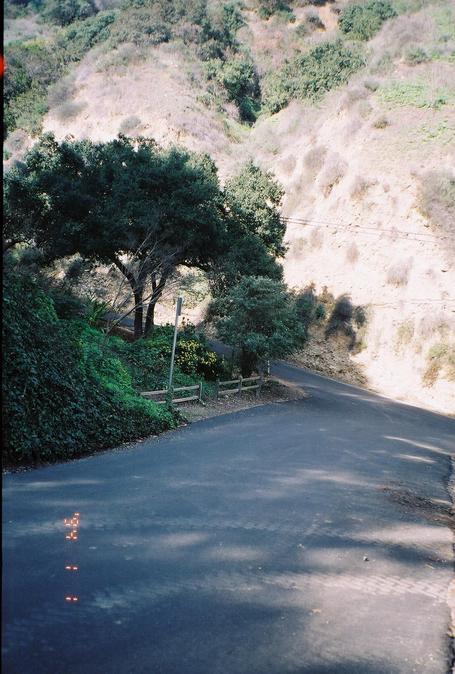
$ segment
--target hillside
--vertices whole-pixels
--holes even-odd
[[[251,1],[236,7],[241,20],[227,24],[222,2],[211,2],[207,13],[212,21],[203,40],[198,29],[207,20],[196,17],[197,1],[165,24],[162,15],[146,14],[151,26],[168,30],[167,38],[145,39],[143,8],[161,3],[104,3],[97,15],[77,21],[78,29],[60,28],[31,8],[7,20],[6,43],[26,45],[26,54],[64,44],[71,55],[47,79],[39,75],[42,117],[23,115],[32,98],[20,104],[19,96],[30,96],[30,89],[18,95],[13,111],[16,117],[5,143],[7,166],[29,148],[40,130],[53,132],[59,140],[68,135],[104,141],[122,134],[151,137],[164,144],[176,143],[211,154],[225,179],[250,158],[275,174],[285,189],[283,216],[287,218],[288,251],[284,263],[287,284],[303,289],[313,282],[318,293],[325,288],[336,297],[349,295],[353,304],[365,306],[368,320],[355,354],[349,354],[342,338],[325,340],[319,331],[299,359],[306,364],[336,376],[348,376],[346,362],[351,361],[371,387],[393,397],[451,413],[455,412],[455,9],[451,1],[396,0],[391,5],[394,14],[380,21],[372,35],[342,34],[344,42],[330,54],[315,51],[338,39],[346,2],[259,3]],[[103,37],[75,45],[86,22],[102,22]],[[312,80],[302,80],[301,72],[316,70]],[[343,351],[339,366],[332,350]],[[164,305],[161,316],[166,319],[170,314]]]

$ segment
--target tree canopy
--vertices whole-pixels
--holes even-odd
[[[270,358],[287,356],[303,344],[306,338],[306,328],[300,317],[296,299],[287,289],[286,285],[269,278],[259,277],[245,277],[239,284],[231,288],[227,294],[215,300],[212,304],[210,312],[218,331],[220,338],[236,350],[239,358],[242,374],[248,376]]]
[[[238,281],[242,274],[262,274],[281,279],[281,269],[274,259],[283,253],[284,228],[278,210],[282,195],[281,189],[271,176],[250,164],[222,190],[219,184],[216,166],[207,155],[192,153],[179,147],[161,148],[153,140],[120,138],[105,143],[68,139],[60,143],[48,133],[28,152],[23,163],[17,165],[6,175],[5,194],[6,245],[21,239],[32,240],[48,261],[78,253],[84,258],[103,263],[114,263],[130,284],[135,299],[135,335],[140,338],[153,324],[154,309],[168,280],[180,264],[211,272],[214,287],[224,290]]]

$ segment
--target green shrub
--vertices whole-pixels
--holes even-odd
[[[47,110],[47,86],[60,77],[62,70],[62,64],[57,54],[44,42],[37,40],[33,40],[23,43],[19,42],[6,46],[5,55],[8,66],[5,71],[4,96],[5,111],[4,128],[4,135],[18,127],[35,134],[41,130],[41,120],[43,115]]]
[[[138,395],[134,388],[132,376],[116,354],[110,342],[106,344],[101,333],[88,327],[84,321],[59,320],[52,301],[29,276],[9,271],[4,277],[3,364],[3,396],[4,458],[8,464],[23,464],[69,458],[155,433],[176,425],[172,414]]]
[[[279,13],[285,16],[289,20],[294,16],[292,11],[288,4],[283,0],[259,0],[258,15],[263,19],[269,19],[273,15]]]
[[[65,26],[77,20],[83,20],[95,14],[97,10],[95,2],[91,0],[45,0],[42,12],[44,17],[61,26]]]
[[[209,61],[207,65],[207,70],[208,78],[216,80],[223,88],[226,92],[228,99],[236,103],[243,120],[248,121],[253,121],[257,118],[259,90],[258,77],[253,64],[251,61],[242,57],[239,57],[228,61],[223,61],[219,59]]]
[[[229,290],[227,294],[216,299],[212,302],[210,314],[214,321],[220,338],[235,349],[243,376],[250,376],[251,372],[259,370],[266,360],[277,357],[283,357],[290,354],[303,345],[306,338],[306,330],[299,314],[295,296],[288,291],[284,283],[263,277],[244,276],[240,283]]]
[[[82,21],[77,21],[60,32],[56,39],[56,47],[62,55],[62,59],[65,63],[76,62],[80,60],[88,51],[96,45],[107,40],[110,36],[111,31],[111,27],[115,20],[116,16],[114,12],[106,11]]]
[[[397,14],[390,0],[367,0],[365,3],[348,5],[341,13],[339,19],[339,24],[340,30],[351,38],[362,40],[369,40],[381,27],[384,22],[388,19],[396,16]]]
[[[326,28],[324,24],[317,13],[318,12],[311,11],[306,14],[305,19],[305,23],[309,26],[314,30],[318,29],[322,30]]]
[[[327,42],[317,46],[306,54],[300,54],[286,63],[278,71],[268,74],[263,81],[262,90],[264,107],[271,113],[277,112],[287,105],[293,98],[316,100],[322,97],[324,93],[346,82],[351,74],[364,65],[364,59],[359,53],[352,51],[339,40],[334,42]]]
[[[8,104],[4,122],[6,123],[7,133],[17,128],[22,129],[35,136],[40,134],[42,130],[42,119],[48,108],[46,89],[37,85],[33,85],[29,90],[19,95],[12,101]]]
[[[138,45],[154,46],[170,40],[172,32],[172,23],[168,21],[159,4],[148,3],[147,5],[141,6],[135,6],[119,13],[110,30],[110,43],[113,48],[123,42],[129,42]]]

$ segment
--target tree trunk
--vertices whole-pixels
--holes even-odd
[[[147,309],[145,324],[144,331],[144,335],[147,336],[153,331],[154,327],[154,319],[156,303],[150,302]]]
[[[134,310],[134,340],[140,339],[143,335],[143,293],[142,289],[135,289],[134,292],[135,307]]]
[[[165,272],[162,276],[158,283],[155,273],[151,275],[152,285],[152,296],[148,305],[145,322],[144,332],[144,336],[146,336],[153,330],[154,324],[155,307],[164,289],[169,273]]]
[[[256,355],[252,352],[242,347],[240,357],[240,364],[242,375],[242,377],[250,377],[257,363],[257,359]]]

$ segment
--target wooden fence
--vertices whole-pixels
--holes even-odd
[[[217,381],[216,394],[217,398],[224,395],[234,394],[255,390],[257,398],[259,396],[261,388],[263,384],[263,377],[259,376],[246,378],[240,376],[237,380]],[[224,388],[228,386],[231,388]]]
[[[172,394],[172,403],[180,403],[194,401],[202,402],[202,381],[199,384],[188,386],[173,388]],[[161,389],[163,390],[141,392],[141,395],[146,398],[153,400],[156,404],[164,404],[169,401],[167,399],[168,393],[168,389]],[[188,396],[174,398],[174,395],[184,392],[191,392],[189,391],[195,392]],[[161,397],[165,399],[157,399]]]
[[[233,394],[239,394],[243,392],[256,391],[256,396],[259,397],[264,380],[262,376],[245,378],[239,377],[239,379],[216,382],[216,398],[226,395]],[[172,404],[194,401],[204,404],[202,398],[202,381],[199,384],[188,386],[174,388],[172,394]],[[165,404],[168,400],[168,388],[160,390],[140,392],[142,396],[151,400],[158,404]],[[193,392],[187,396],[174,398],[174,395],[183,393],[184,392]]]

